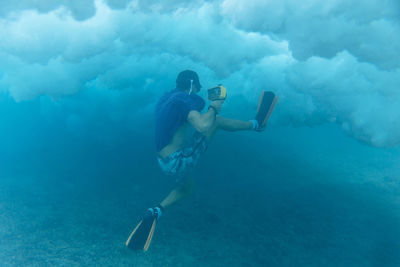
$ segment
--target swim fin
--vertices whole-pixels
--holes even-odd
[[[256,114],[255,119],[258,123],[257,131],[262,131],[266,124],[276,104],[278,99],[274,93],[270,91],[262,91],[259,101]]]
[[[142,219],[132,232],[126,242],[127,247],[134,250],[138,250],[142,249],[145,251],[147,251],[150,245],[155,229],[157,221],[160,217],[162,213],[162,207],[154,207],[156,208],[151,208],[147,210],[147,211]]]

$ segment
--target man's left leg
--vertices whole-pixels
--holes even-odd
[[[191,173],[189,173],[184,179],[182,183],[177,187],[171,191],[168,195],[160,204],[163,208],[167,208],[181,199],[186,196],[193,192],[194,185],[194,181],[193,177]]]
[[[204,134],[207,138],[207,142],[210,141],[218,129],[221,129],[227,131],[236,131],[253,130],[253,126],[252,122],[248,121],[244,121],[217,116],[215,121],[211,128]],[[165,199],[161,203],[162,208],[166,208],[170,206],[191,193],[192,193],[194,186],[194,181],[192,173],[189,173],[184,179],[183,183],[176,188],[171,191]]]

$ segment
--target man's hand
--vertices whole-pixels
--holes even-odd
[[[210,104],[210,106],[214,107],[217,111],[219,113],[222,108],[222,106],[224,102],[224,100],[215,100],[216,101],[212,101]]]

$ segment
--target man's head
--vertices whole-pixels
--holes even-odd
[[[176,88],[180,90],[186,91],[190,91],[192,88],[192,92],[195,93],[201,90],[201,86],[197,73],[191,70],[186,70],[179,73],[177,78],[176,81]]]

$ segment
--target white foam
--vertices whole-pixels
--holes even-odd
[[[0,10],[0,35],[8,37],[0,39],[0,91],[6,91],[18,102],[47,95],[54,99],[59,99],[86,89],[97,97],[96,90],[126,92],[126,96],[139,107],[152,107],[161,92],[172,88],[178,72],[187,68],[197,70],[204,88],[222,82],[228,87],[228,97],[240,97],[230,105],[248,105],[256,101],[260,90],[265,89],[275,90],[280,99],[271,123],[306,126],[335,122],[356,138],[378,146],[394,146],[400,144],[400,90],[400,55],[397,50],[400,45],[398,3],[394,1],[360,3],[359,1],[274,1],[240,1],[236,0],[214,1],[110,1],[88,1],[88,7],[93,6],[93,11],[73,1],[68,4],[51,1],[40,1],[35,5],[27,1],[18,6],[9,1]],[[67,124],[74,129],[85,122],[73,115]],[[120,111],[112,93],[105,93],[100,96],[106,98]]]

